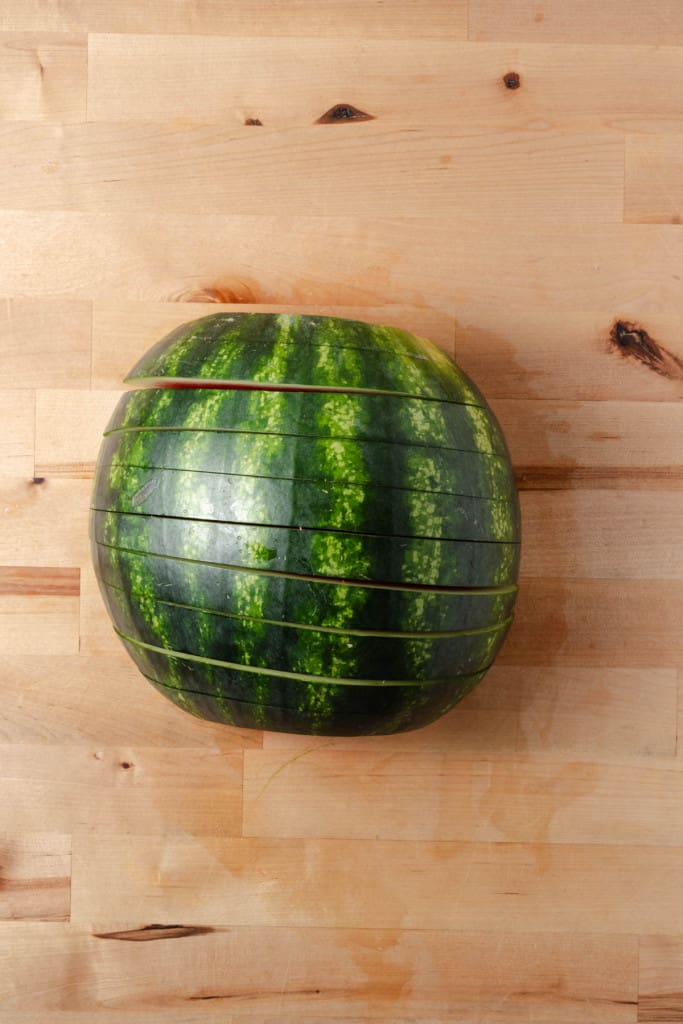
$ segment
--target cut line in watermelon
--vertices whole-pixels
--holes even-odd
[[[376,395],[444,402],[450,404],[486,408],[479,403],[450,399],[446,397],[426,395],[408,391],[399,391],[375,388],[345,387],[258,382],[226,381],[214,379],[148,377],[150,378],[127,378],[123,382],[132,385],[135,390],[159,389],[163,390],[184,389],[240,390],[278,392],[304,392],[342,394]]]
[[[372,580],[340,576],[320,576],[308,573],[298,573],[254,567],[241,566],[233,563],[216,562],[204,559],[191,558],[165,553],[152,552],[108,543],[96,539],[92,542],[98,547],[129,554],[221,569],[229,570],[234,572],[286,578],[322,584],[340,585],[382,590],[418,592],[449,595],[495,595],[516,593],[519,589],[516,583],[481,585],[471,585],[449,586],[403,582],[399,583],[385,580]]]
[[[520,542],[499,542],[409,538],[395,542],[391,537],[367,535],[330,530],[306,530],[295,527],[277,527],[236,523],[226,524],[131,513],[94,512],[95,539],[119,547],[143,548],[149,551],[202,558],[210,551],[220,552],[222,562],[253,568],[273,569],[321,576],[360,578],[388,582],[426,583],[448,587],[497,585],[516,582],[519,566]]]
[[[159,693],[183,710],[199,718],[243,728],[264,729],[319,736],[353,736],[382,735],[413,730],[429,724],[450,710],[474,688],[485,673],[478,673],[441,686],[425,687],[412,693],[398,688],[378,688],[370,695],[366,689],[335,691],[331,688],[321,691],[324,696],[322,701],[305,688],[301,699],[294,705],[276,705],[258,701],[242,700],[224,693],[214,694],[179,688],[167,683],[161,683],[138,666],[142,674]]]
[[[442,688],[451,684],[456,686],[459,681],[468,682],[482,677],[489,668],[477,672],[459,675],[445,681],[439,680],[424,682],[414,685],[416,691]],[[163,686],[170,690],[183,694],[193,694],[217,699],[218,694],[207,691],[176,687],[171,684],[164,683],[142,672],[144,677],[157,685]],[[288,705],[263,705],[256,701],[250,701],[243,698],[226,698],[229,700],[258,707],[263,707],[267,709],[292,710]],[[392,690],[397,690],[410,684],[400,683],[371,687],[381,693],[390,694]],[[345,713],[362,715],[362,712],[355,712],[351,711]],[[330,685],[335,685],[339,680],[333,680]],[[367,684],[359,683],[356,689]]]
[[[458,676],[417,680],[389,680],[353,679],[338,677],[320,676],[251,666],[198,655],[185,653],[151,644],[125,634],[114,626],[114,630],[124,643],[167,657],[200,664],[223,668],[255,675],[262,675],[306,683],[333,686],[362,686],[384,688],[399,686],[409,686],[419,688],[432,685],[451,683]],[[476,673],[488,671],[491,665],[486,665]]]
[[[457,537],[445,537],[415,534],[388,534],[365,531],[354,531],[328,526],[324,527],[281,524],[270,522],[266,524],[244,520],[226,520],[205,518],[197,516],[189,517],[177,515],[101,508],[91,506],[89,511],[118,516],[140,516],[145,518],[222,526],[227,526],[280,529],[306,533],[320,533],[338,535],[345,537],[404,541],[429,541],[483,545],[498,545],[514,547],[521,545],[519,541],[501,541],[489,539],[476,539]]]
[[[517,503],[499,499],[379,485],[255,475],[226,474],[126,464],[98,467],[91,510],[142,513],[199,521],[238,522],[269,526],[298,526],[317,529],[335,528],[359,534],[367,533],[385,536],[515,542],[519,535],[519,511]]]
[[[475,406],[422,398],[407,398],[389,394],[353,394],[304,391],[289,393],[259,389],[149,389],[130,390],[122,394],[105,428],[105,436],[120,428],[200,430],[212,433],[253,433],[277,436],[342,438],[355,441],[378,440],[444,449],[469,450],[473,445],[479,451],[509,455],[499,424],[490,410]]]
[[[508,446],[495,416],[478,387],[441,348],[399,329],[339,318],[293,314],[218,313],[178,326],[141,357],[125,379],[127,387],[106,427],[91,500],[90,537],[96,578],[116,633],[143,675],[174,703],[201,718],[253,728],[323,735],[387,734],[428,725],[455,705],[487,672],[512,625],[520,558],[520,510]]]
[[[483,635],[500,629],[512,623],[514,616],[510,616],[503,620],[486,626],[450,631],[420,631],[368,630],[293,622],[208,608],[201,606],[158,598],[158,604],[172,608],[178,608],[209,615],[238,620],[246,620],[256,623],[281,627],[327,633],[343,636],[373,637],[393,639],[417,639],[421,640],[442,639]],[[104,579],[96,572],[96,577],[100,583],[108,589],[126,594],[124,589]]]

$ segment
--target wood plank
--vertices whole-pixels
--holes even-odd
[[[80,570],[76,568],[64,568],[39,566],[6,566],[0,565],[0,595],[28,595],[71,596],[80,596]]]
[[[80,655],[43,658],[10,655],[3,658],[3,713],[0,719],[0,742],[24,744],[90,744],[93,752],[99,750],[105,737],[108,746],[169,748],[212,747],[230,753],[261,744],[263,735],[257,731],[228,728],[199,720],[178,709],[154,690],[144,679],[121,647],[117,653],[102,657]]]
[[[2,208],[115,212],[120,209],[185,213],[230,213],[278,215],[284,207],[290,216],[329,216],[347,206],[357,215],[392,216],[399,207],[405,217],[432,217],[435,209],[465,219],[484,216],[501,221],[622,223],[624,142],[612,133],[546,132],[540,147],[536,132],[463,136],[427,128],[402,129],[373,120],[358,124],[352,132],[331,131],[327,125],[253,129],[218,123],[189,127],[157,123],[8,126],[0,134],[0,192]]]
[[[392,0],[390,17],[382,0],[349,0],[342,5],[334,3],[321,6],[314,0],[299,0],[284,7],[278,0],[240,0],[239,4],[225,4],[224,0],[205,0],[201,3],[189,3],[185,0],[169,0],[144,6],[125,0],[112,4],[105,0],[89,0],[45,5],[41,0],[4,0],[0,14],[0,29],[18,31],[63,31],[170,34],[175,33],[238,36],[322,36],[356,38],[467,38],[467,0],[422,0],[418,10],[410,0]]]
[[[121,643],[114,630],[100,592],[92,565],[89,560],[81,571],[80,634],[80,653],[88,655],[98,655],[117,654],[121,648]]]
[[[37,391],[36,400],[36,474],[47,478],[62,477],[89,479],[93,474],[104,429],[119,397],[118,393],[98,390],[92,391],[74,391],[58,389]]]
[[[220,312],[284,312],[341,317],[397,326],[432,340],[453,355],[453,318],[448,314],[426,308],[395,304],[376,307],[358,306],[288,306],[280,304],[235,304],[228,301],[228,296],[206,293],[202,301],[175,303],[97,301],[94,308],[93,337],[93,388],[122,389],[125,376],[145,351],[177,326],[194,319]],[[225,302],[213,301],[225,297]]]
[[[492,934],[528,932],[530,920],[538,933],[581,932],[594,934],[677,933],[681,926],[679,893],[683,884],[683,861],[679,847],[609,845],[375,841],[136,836],[107,836],[84,833],[73,837],[72,921],[102,930],[115,930],[159,920],[161,907],[164,919],[194,926],[217,920],[226,925],[284,925],[297,926],[476,930]]]
[[[0,782],[4,796],[0,808],[0,830],[12,829],[26,831],[36,828],[68,833],[78,830],[122,834],[179,834],[235,835],[241,832],[242,800],[242,756],[241,752],[227,753],[211,748],[162,750],[128,745],[114,748],[107,747],[47,745],[34,746],[14,743],[0,748]]]
[[[683,405],[664,402],[564,402],[505,399],[494,399],[491,404],[503,427],[510,449],[519,486],[524,489],[593,488],[613,488],[679,490],[683,482],[680,437],[683,426]]]
[[[660,132],[683,130],[683,118],[678,100],[683,79],[679,48],[672,46],[563,45],[411,39],[397,40],[366,39],[360,48],[353,39],[230,38],[226,36],[141,35],[93,34],[89,37],[89,119],[97,121],[171,120],[178,117],[191,124],[213,121],[242,125],[248,117],[258,119],[267,128],[312,124],[334,104],[349,104],[391,125],[457,127],[459,134],[531,129],[541,134],[549,130]],[[521,74],[521,88],[509,90],[502,79],[510,70]],[[348,133],[359,125],[348,123],[336,126]],[[448,97],[464,98],[464,102],[449,102]]]
[[[583,578],[608,579],[683,579],[683,506],[680,491],[613,490],[575,490],[524,491],[521,496],[522,516],[525,541],[522,552],[522,574],[527,577],[560,576],[565,579]]]
[[[3,828],[2,861],[0,887],[0,920],[10,920],[14,919],[57,922],[69,920],[70,908],[71,845],[70,836],[43,830],[20,832],[11,826],[9,830]]]
[[[603,1024],[624,1024],[635,1021],[637,943],[629,936],[484,935],[473,932],[382,930],[328,930],[321,928],[198,928],[177,942],[163,941],[168,933],[138,931],[141,941],[101,937],[69,925],[51,927],[17,922],[0,930],[0,997],[11,1024],[32,1013],[48,1024],[86,1012],[87,1007],[106,1005],[107,1020],[114,1024],[146,1024],[161,1017],[172,1024],[199,1024],[204,1021],[259,1022],[270,1024],[333,1021],[349,1024],[363,1020],[423,1022],[493,1020],[504,1008],[505,1020],[519,1024],[531,1019],[549,1024],[583,1024],[596,1005]],[[42,984],[34,982],[39,969]]]
[[[680,634],[680,610],[683,605],[683,586],[680,581],[618,580],[558,580],[527,579],[522,581],[515,623],[499,656],[503,664],[625,667],[676,666],[683,662],[683,639]]]
[[[679,309],[651,311],[645,323],[634,323],[640,303],[639,297],[633,297],[622,309],[609,307],[588,313],[583,310],[538,313],[532,309],[518,309],[512,318],[503,304],[482,303],[471,307],[457,306],[456,353],[458,362],[483,388],[487,398],[517,398],[570,401],[679,400],[683,394],[683,374],[676,371],[676,360],[683,357],[683,312]],[[622,333],[634,325],[646,335]],[[647,358],[653,347],[661,359]],[[617,324],[623,324],[622,332],[613,333]]]
[[[252,37],[94,34],[89,35],[89,119],[97,121],[170,120],[174,118],[242,124],[249,118],[258,119],[266,128],[312,124],[335,104],[348,104],[389,123],[418,124],[429,109],[444,111],[448,119],[448,105],[443,104],[444,86],[454,84],[449,64],[458,58],[447,41],[410,39],[389,41],[366,39],[360,48],[355,39]],[[131,90],[129,74],[138,75],[139,90]],[[204,84],[200,89],[199,64],[203,66]],[[353,124],[340,125],[347,135]],[[319,130],[328,132],[333,129],[323,125]]]
[[[49,300],[13,298],[0,304],[0,374],[7,387],[18,388],[86,388],[90,386],[90,344],[92,312],[90,303],[56,298]]]
[[[646,144],[641,137],[628,135],[626,141],[624,220],[634,223],[662,223],[681,224],[683,220],[683,186],[680,179],[683,169],[683,135],[652,135]]]
[[[575,0],[569,7],[560,0],[544,0],[542,5],[534,0],[518,0],[513,4],[500,5],[496,0],[469,0],[469,38],[473,40],[566,43],[664,45],[683,44],[683,12],[676,0],[659,0],[655,6],[645,0],[623,0],[618,4],[596,4],[589,0]]]
[[[146,214],[0,211],[0,229],[13,249],[13,259],[0,266],[0,294],[49,295],[56,293],[83,298],[168,301],[209,289],[230,295],[233,302],[374,306],[400,301],[452,314],[458,304],[492,304],[513,314],[516,309],[552,310],[554,315],[576,308],[579,293],[584,311],[598,311],[606,319],[638,299],[636,316],[644,320],[650,311],[677,307],[681,289],[674,263],[683,263],[683,233],[674,225],[607,225],[593,232],[585,228],[518,225],[504,233],[483,231],[473,222],[454,223],[447,218],[420,219],[419,229],[408,219],[361,220],[352,215],[308,218]],[[634,288],[633,267],[638,266],[638,286]],[[39,250],[34,246],[37,235],[43,240]],[[228,255],[225,248],[225,237],[231,238]]]
[[[452,307],[452,274],[446,288],[443,243],[453,238],[451,229],[436,223],[422,229],[419,237],[401,220],[367,224],[348,216],[332,218],[282,218],[199,215],[101,215],[57,212],[31,213],[0,211],[0,229],[13,248],[13,259],[0,266],[0,293],[11,294],[48,295],[58,293],[105,300],[174,301],[206,291],[229,295],[232,302],[303,303],[374,306],[395,301],[398,294],[406,303],[450,311]],[[423,282],[431,278],[442,283],[425,299]],[[42,237],[41,249],[36,251],[35,236]],[[300,240],[295,249],[291,246],[294,235]],[[230,237],[229,254],[225,249],[225,238]]]
[[[445,841],[510,842],[681,845],[683,841],[683,817],[679,811],[683,797],[683,774],[681,770],[622,765],[572,764],[557,759],[538,762],[468,760],[444,753],[336,751],[321,749],[289,756],[275,749],[245,753],[244,836],[372,840],[376,839]]]
[[[35,395],[33,391],[27,390],[14,391],[10,389],[0,389],[0,407],[2,411],[2,421],[3,429],[0,433],[0,477],[10,476],[32,478],[34,474],[35,404]]]
[[[0,594],[0,649],[1,653],[47,655],[74,654],[79,651],[79,597],[16,593]]]
[[[638,1020],[644,1024],[654,1024],[654,1022],[668,1022],[678,1024],[683,1018],[683,940],[682,936],[649,935],[641,937],[639,945]]]
[[[43,31],[43,26],[39,26],[39,30],[31,32],[0,32],[0,121],[25,121],[74,122],[84,119],[86,111],[87,65],[86,35],[82,34],[54,33]]]
[[[71,568],[89,563],[88,514],[92,484],[90,480],[55,479],[21,479],[0,477],[0,508],[3,513],[3,528],[0,532],[0,564],[8,566],[37,566],[45,573],[44,566]]]
[[[676,673],[673,669],[562,668],[558,666],[536,667],[530,666],[516,667],[497,663],[475,690],[451,712],[429,727],[391,736],[317,739],[289,734],[265,733],[264,748],[270,750],[291,750],[293,754],[313,748],[329,750],[436,751],[467,759],[478,756],[493,761],[515,758],[555,758],[560,754],[573,761],[649,763],[658,758],[664,763],[676,753],[677,684]]]

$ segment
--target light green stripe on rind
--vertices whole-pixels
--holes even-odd
[[[423,444],[458,450],[476,450],[507,455],[507,449],[496,419],[490,410],[476,406],[426,399],[416,399],[393,395],[378,395],[338,392],[286,391],[257,389],[149,388],[122,395],[105,430],[105,434],[143,429],[201,429],[219,432],[269,432],[300,436],[338,436],[361,440],[382,440],[397,443]]]
[[[340,581],[369,579],[377,582],[455,587],[479,587],[516,582],[519,562],[519,544],[418,538],[398,538],[376,535],[298,529],[294,527],[274,527],[168,518],[156,516],[92,512],[96,540],[145,553],[168,554],[254,569],[261,568],[336,579]],[[113,514],[118,521],[116,536],[107,539],[103,516],[108,520]]]
[[[208,609],[175,601],[167,601],[160,598],[160,603],[171,607],[180,608],[231,618],[247,618],[259,623],[287,628],[292,628],[342,634],[352,636],[385,638],[416,639],[440,639],[469,636],[475,636],[487,633],[494,629],[512,623],[512,617],[500,621],[494,622],[489,626],[468,629],[449,631],[401,632],[364,630],[347,627],[343,628],[319,624],[298,623],[266,618],[251,616],[243,612],[228,612]],[[117,589],[115,585],[107,583],[108,588]]]
[[[99,466],[131,466],[230,475],[343,483],[444,493],[503,501],[516,500],[516,488],[511,465],[507,459],[493,454],[377,441],[356,441],[346,438],[321,438],[251,433],[222,433],[206,431],[146,431],[138,433],[113,434],[105,438],[100,450]],[[113,480],[118,487],[121,482],[121,471]]]

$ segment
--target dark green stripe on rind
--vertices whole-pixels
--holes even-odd
[[[340,702],[336,701],[327,715],[321,716],[317,709],[309,710],[305,699],[295,708],[260,705],[223,697],[178,690],[146,675],[149,682],[165,697],[184,710],[196,716],[216,723],[229,724],[239,727],[308,735],[335,736],[384,735],[408,731],[423,727],[438,719],[455,706],[481,680],[481,675],[442,687],[422,687],[409,697],[401,697],[384,688],[378,693],[382,700],[380,707],[373,705],[362,713],[352,713],[339,706]]]
[[[255,616],[293,623],[341,629],[362,629],[383,632],[439,632],[482,628],[509,618],[515,603],[516,589],[514,585],[487,592],[473,590],[460,592],[364,586],[301,578],[274,573],[257,573],[187,560],[132,553],[93,543],[93,561],[99,576],[116,588],[131,589],[134,580],[144,580],[150,594],[156,600],[168,599],[212,611]]]
[[[127,380],[203,380],[386,391],[451,401],[464,401],[485,405],[483,398],[471,380],[436,347],[399,330],[332,318],[299,316],[284,314],[216,314],[191,323],[175,330],[143,356],[128,376]]]
[[[122,394],[105,432],[147,427],[287,434],[306,436],[346,437],[357,441],[374,440],[496,453],[507,456],[507,448],[498,423],[490,408],[390,395],[251,390],[245,389],[152,388]]]
[[[414,492],[378,486],[238,476],[129,466],[124,469],[98,464],[94,486],[93,507],[105,511],[134,512],[219,521],[239,521],[264,525],[339,528],[352,532],[375,533],[391,536],[429,536],[450,539],[514,542],[520,538],[518,503],[449,495],[438,492]]]
[[[478,672],[490,665],[507,635],[509,622],[449,637],[429,637],[373,636],[350,634],[341,630],[332,632],[275,623],[253,618],[228,616],[173,604],[164,609],[172,624],[172,649],[181,653],[268,669],[335,678],[378,680],[413,679],[423,681]],[[123,634],[156,646],[165,646],[128,592],[104,584],[101,589],[114,624]]]
[[[114,485],[119,486],[131,467],[172,469],[208,473],[283,479],[297,479],[404,488],[417,492],[436,492],[512,502],[516,500],[516,490],[512,468],[507,458],[490,454],[381,442],[357,442],[353,440],[242,433],[229,434],[206,431],[167,431],[163,430],[111,434],[103,440],[98,464],[111,467],[108,471]]]
[[[456,587],[484,587],[513,583],[517,579],[520,553],[518,544],[470,541],[392,538],[351,533],[198,521],[143,515],[93,511],[91,515],[95,541],[139,552],[176,556],[253,569],[264,569],[331,578]]]

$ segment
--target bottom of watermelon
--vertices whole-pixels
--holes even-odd
[[[343,701],[336,701],[333,710],[324,705],[319,710],[305,704],[298,707],[286,707],[242,701],[219,695],[174,688],[142,672],[155,689],[181,709],[201,719],[242,728],[309,735],[336,736],[387,735],[419,729],[437,720],[452,708],[476,686],[485,673],[481,672],[446,684],[413,687],[409,699],[402,687],[374,688],[373,698],[364,712],[343,709]]]

